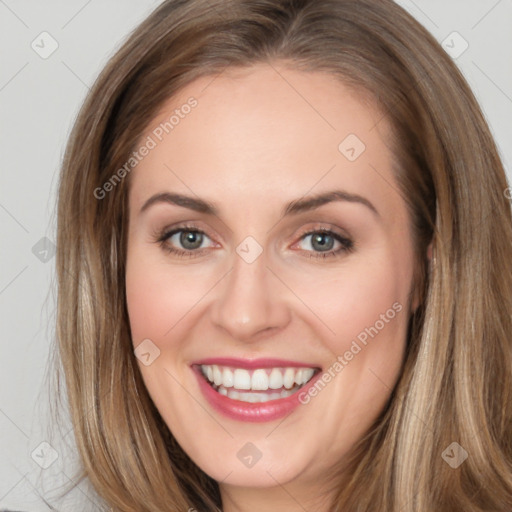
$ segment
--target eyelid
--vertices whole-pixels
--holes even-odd
[[[155,239],[158,241],[163,241],[171,236],[177,232],[182,231],[196,231],[205,235],[211,240],[216,243],[215,241],[215,237],[211,236],[209,230],[204,228],[197,225],[195,221],[188,221],[190,222],[177,223],[164,227],[163,229],[157,230],[154,233]]]
[[[342,239],[353,241],[353,237],[347,232],[327,222],[318,222],[307,227],[299,229],[298,235],[295,235],[299,241],[306,235],[318,232],[331,232],[336,235]]]

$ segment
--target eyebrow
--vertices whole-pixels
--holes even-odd
[[[362,196],[341,190],[335,190],[318,194],[308,198],[300,198],[287,204],[283,210],[282,216],[293,215],[316,209],[323,205],[337,201],[343,201],[362,204],[372,211],[375,216],[380,217],[379,212],[369,200]],[[186,208],[201,213],[214,216],[219,216],[219,209],[211,203],[205,200],[181,194],[165,192],[152,195],[141,207],[140,214],[153,205],[161,203],[174,205]]]

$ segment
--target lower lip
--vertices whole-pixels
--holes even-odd
[[[226,396],[219,393],[209,384],[203,376],[200,368],[194,365],[192,369],[196,375],[201,390],[203,394],[212,407],[229,418],[240,421],[251,422],[264,422],[276,420],[288,415],[300,405],[299,396],[308,390],[320,376],[320,372],[313,376],[309,382],[293,394],[287,397],[260,403],[250,403],[231,399]]]

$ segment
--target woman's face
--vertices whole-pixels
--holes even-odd
[[[126,283],[132,337],[142,377],[154,402],[175,437],[194,462],[220,483],[224,501],[236,502],[241,492],[257,501],[255,488],[267,488],[263,497],[306,504],[332,473],[332,468],[362,436],[383,409],[400,374],[406,343],[406,328],[413,307],[413,249],[410,219],[393,174],[391,154],[384,140],[389,128],[380,113],[361,101],[329,74],[296,72],[280,66],[258,65],[244,71],[226,71],[218,76],[198,80],[167,102],[141,139],[140,161],[131,172],[129,231]]]

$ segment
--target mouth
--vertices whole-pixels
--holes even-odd
[[[300,397],[314,386],[321,375],[322,367],[312,364],[282,359],[268,358],[253,359],[225,357],[215,357],[192,362],[191,368],[196,377],[203,397],[214,410],[231,419],[242,422],[266,422],[280,420],[299,408],[303,402]]]
[[[278,366],[254,368],[242,368],[231,365],[209,364],[195,364],[194,368],[214,391],[232,400],[247,403],[262,403],[285,399],[297,393],[300,389],[308,384],[321,369],[317,367],[299,366]]]

